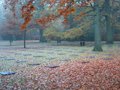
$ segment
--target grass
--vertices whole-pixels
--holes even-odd
[[[32,43],[31,41],[30,45],[26,46],[28,47],[28,49],[24,49],[22,45],[23,44],[19,44],[19,46],[17,46],[17,44],[18,42],[13,45],[15,46],[6,46],[5,48],[4,43],[5,45],[8,44],[4,42],[2,43],[1,41],[2,46],[0,46],[0,63],[1,61],[0,65],[2,69],[1,69],[2,71],[7,70],[13,70],[15,66],[16,70],[18,66],[18,65],[17,61],[21,61],[22,63],[19,64],[19,67],[22,66],[26,67],[27,65],[25,64],[34,63],[48,64],[55,61],[56,62],[60,62],[68,60],[75,60],[79,59],[84,60],[88,58],[88,59],[92,58],[96,58],[100,56],[98,55],[102,55],[106,60],[107,58],[107,57],[111,56],[111,54],[113,51],[114,50],[119,46],[116,45],[112,46],[112,48],[105,45],[104,47],[103,45],[104,52],[100,53],[101,52],[93,52],[91,51],[93,47],[87,47],[71,46],[53,46],[46,44]],[[37,47],[37,49],[35,48],[33,47]],[[26,61],[25,63],[23,62]],[[4,67],[6,68],[3,68]]]
[[[12,82],[13,84],[14,79],[18,79],[19,82],[24,82],[26,81],[22,78],[20,77],[24,77],[24,75],[23,71],[25,71],[25,72],[33,70],[35,68],[43,67],[43,68],[48,69],[44,67],[46,66],[60,66],[68,63],[73,61],[80,61],[84,64],[90,63],[88,62],[90,61],[99,60],[110,61],[115,59],[118,58],[118,57],[120,53],[119,45],[117,44],[111,45],[113,46],[103,45],[103,52],[94,52],[92,51],[93,47],[87,45],[86,47],[74,46],[55,46],[48,44],[42,44],[29,42],[29,45],[27,45],[27,49],[24,49],[21,43],[17,46],[18,42],[15,42],[14,45],[15,46],[7,46],[7,44],[6,42],[1,42],[2,45],[0,45],[0,71],[12,71],[17,72],[17,74],[13,76],[7,76],[11,78],[12,78],[10,82]],[[0,85],[2,85],[1,82]],[[5,44],[6,46],[4,46]],[[20,43],[22,42],[19,42]]]

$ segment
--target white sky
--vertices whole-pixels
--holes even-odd
[[[4,0],[0,0],[0,6],[2,4]]]
[[[0,20],[3,20],[4,18],[4,7],[3,9],[4,0],[0,0]]]

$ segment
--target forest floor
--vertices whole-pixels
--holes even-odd
[[[69,45],[65,46],[66,45],[58,45],[60,46],[43,43],[44,44],[37,43],[37,41],[28,41],[27,44],[27,48],[25,49],[23,48],[22,43],[23,42],[15,42],[14,41],[13,46],[9,46],[9,43],[5,42],[0,42],[0,72],[11,71],[17,73],[14,75],[4,76],[0,75],[0,90],[119,90],[120,88],[120,55],[120,44],[108,45],[103,45],[103,52],[93,52],[92,49],[93,49],[92,45],[88,45],[84,47],[82,47],[74,45],[73,46]]]

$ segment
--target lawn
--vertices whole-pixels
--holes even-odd
[[[64,81],[64,79],[67,79],[67,77],[73,78],[71,75],[69,76],[68,77],[69,73],[71,70],[74,72],[70,72],[70,73],[74,73],[79,76],[79,81],[82,76],[80,76],[79,75],[80,74],[75,72],[76,68],[83,68],[85,64],[86,65],[88,64],[87,68],[88,67],[92,68],[91,67],[90,65],[96,66],[94,67],[99,67],[99,63],[95,65],[94,63],[98,63],[96,61],[101,64],[110,66],[110,67],[116,68],[115,66],[113,67],[112,64],[113,62],[117,61],[119,66],[120,64],[119,60],[120,56],[120,49],[119,44],[116,43],[116,44],[108,46],[109,45],[103,45],[103,52],[94,52],[92,51],[93,47],[90,45],[84,46],[86,47],[82,47],[75,45],[76,46],[71,46],[59,45],[59,46],[51,44],[45,43],[41,44],[36,42],[37,41],[29,41],[27,42],[28,44],[26,49],[23,48],[22,42],[18,41],[17,41],[13,43],[13,46],[8,46],[10,45],[6,42],[0,42],[0,72],[9,71],[15,72],[16,73],[15,75],[3,76],[1,74],[1,80],[0,85],[2,88],[0,89],[8,90],[6,89],[11,88],[10,90],[14,87],[18,88],[19,87],[13,85],[21,85],[25,82],[26,82],[26,79],[30,80],[30,78],[34,81],[36,78],[41,81],[42,80],[46,81],[44,82],[41,82],[45,84],[39,84],[45,86],[43,87],[38,87],[43,89],[39,89],[41,90],[77,90],[81,88],[83,88],[80,90],[88,90],[88,85],[85,86],[86,85],[81,84],[82,85],[86,87],[79,86],[80,82],[76,83],[79,85],[74,87],[74,85],[70,86],[69,85],[71,85],[70,82],[69,83],[68,82],[70,79],[67,81]],[[40,90],[37,88],[39,85],[37,81],[34,82],[36,82],[38,86],[33,85],[34,87],[28,87],[25,89],[23,86],[22,88],[24,89],[21,90],[31,90],[30,89],[33,90]],[[57,85],[56,86],[56,81],[59,82],[59,80],[62,84],[58,83],[61,85],[63,85],[62,81],[61,80],[64,82],[67,82],[66,84],[66,86],[65,87]],[[51,79],[54,77],[53,82],[55,82],[55,87],[54,85],[48,84],[48,86],[48,87],[43,85],[47,85],[46,83],[51,82],[52,83]],[[66,73],[58,73],[63,69],[68,70],[68,71],[63,71]],[[71,83],[75,83],[75,77],[74,74],[73,74],[74,78],[74,79]],[[15,84],[15,80],[18,83],[16,84]],[[52,77],[50,80],[49,77],[49,76]],[[106,69],[107,68],[105,65],[105,71]],[[104,90],[109,90],[107,89],[101,89]],[[100,66],[100,69],[104,69],[104,68],[101,68]],[[82,70],[77,70],[79,72]],[[50,73],[53,73],[53,76],[51,76],[52,74]],[[116,65],[117,65],[117,63],[113,64]],[[92,69],[93,71],[94,73],[94,69]],[[119,72],[116,73],[120,73],[120,70]],[[68,86],[68,88],[67,89],[67,84]],[[42,78],[43,76],[44,78],[44,79]],[[119,80],[119,79],[120,78],[116,79]],[[48,82],[47,81],[44,80],[48,80]],[[28,83],[29,84],[31,85],[32,84]],[[98,87],[100,87],[99,84]],[[118,87],[119,86],[115,87],[118,88]],[[81,63],[83,64],[78,64]],[[120,68],[120,67],[116,67],[119,68]],[[62,78],[57,78],[60,77]],[[6,81],[7,83],[4,82]],[[53,88],[48,88],[51,87]],[[63,74],[63,78],[62,76]]]

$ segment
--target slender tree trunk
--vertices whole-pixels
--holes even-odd
[[[23,34],[24,38],[24,48],[26,48],[26,30],[24,30],[24,36]]]
[[[10,46],[12,46],[12,42],[13,41],[9,40],[10,44]]]
[[[44,42],[43,34],[43,30],[41,29],[39,29],[39,42]]]
[[[11,47],[12,45],[13,39],[13,35],[9,35],[9,41]]]
[[[100,28],[100,11],[99,7],[98,0],[96,0],[95,5],[95,10],[96,14],[95,19],[95,45],[93,51],[103,51],[101,45],[101,41]]]
[[[110,15],[111,13],[110,0],[105,0],[105,10],[106,16],[105,14],[106,22],[106,43],[109,44],[113,44],[114,40],[113,39],[113,29],[112,29]]]

